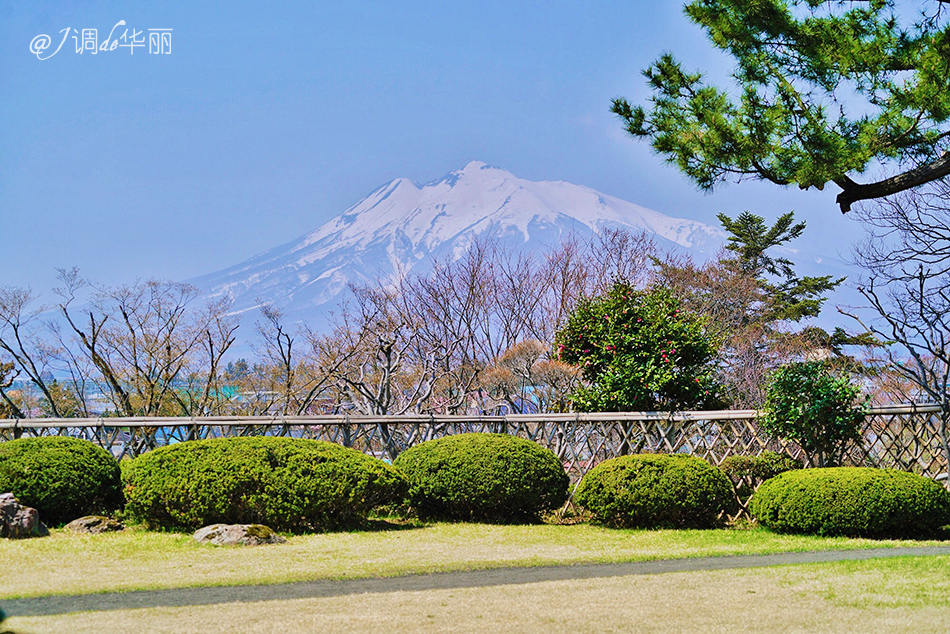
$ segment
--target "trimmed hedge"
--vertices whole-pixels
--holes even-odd
[[[190,441],[159,448],[122,464],[128,516],[158,528],[191,530],[214,523],[264,524],[276,530],[299,531],[345,528],[358,525],[374,507],[401,502],[407,490],[407,483],[403,475],[382,461],[354,450],[330,442],[280,437],[244,437]]]
[[[47,437],[24,438],[0,443],[0,493],[12,492],[22,504],[38,509],[41,521],[51,526],[60,525],[86,515],[110,513],[122,508],[123,503],[119,464],[105,449],[89,441],[69,437],[51,436]]]
[[[802,462],[785,454],[767,451],[757,456],[750,456],[736,455],[725,458],[719,466],[726,475],[733,479],[746,478],[762,481],[772,478],[783,472],[803,468]]]
[[[934,536],[941,527],[950,524],[950,493],[934,481],[915,474],[886,469],[836,467],[785,472],[765,482],[754,495],[750,503],[750,512],[763,525],[778,532],[880,538],[913,538]]]
[[[594,519],[609,526],[632,528],[709,528],[719,524],[721,514],[732,510],[735,505],[735,497],[731,483],[722,471],[699,458],[683,455],[640,454],[617,457],[602,462],[584,476],[574,497],[576,501],[594,514]]]
[[[393,465],[405,473],[410,483],[409,501],[421,518],[492,522],[535,521],[541,512],[556,508],[567,500],[569,480],[560,461],[552,452],[528,440],[504,434],[472,433],[450,436],[424,442],[408,449],[398,456]]]

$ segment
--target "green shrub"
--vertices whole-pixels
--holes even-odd
[[[720,467],[725,474],[734,480],[745,478],[752,481],[762,481],[770,479],[783,472],[802,468],[802,462],[788,455],[767,451],[757,456],[747,456],[739,455],[731,456],[723,460]]]
[[[587,383],[577,388],[571,396],[575,409],[582,411],[669,411],[685,409],[710,409],[722,405],[717,378],[717,342],[706,334],[704,318],[685,309],[669,290],[658,285],[640,291],[624,281],[617,281],[604,295],[580,300],[563,327],[555,336],[555,348],[559,360],[578,367]]]
[[[838,466],[849,442],[861,440],[860,428],[866,416],[867,399],[860,400],[860,389],[852,383],[847,375],[835,376],[826,362],[791,363],[781,367],[772,374],[772,381],[767,391],[761,427],[772,437],[792,440],[800,444],[814,467]]]
[[[213,523],[264,524],[276,530],[300,531],[351,527],[359,524],[373,507],[401,501],[408,489],[404,476],[380,460],[330,442],[278,437],[246,437],[191,441],[160,448],[123,463],[122,473],[129,517],[158,528],[190,530]]]
[[[751,519],[747,506],[750,499],[755,490],[765,481],[783,472],[802,468],[802,462],[787,455],[769,451],[767,451],[757,456],[747,456],[739,455],[731,456],[723,460],[719,466],[730,480],[734,488],[738,513],[734,516],[729,517],[729,521],[735,521],[744,515]]]
[[[51,436],[47,437],[24,438],[0,443],[0,493],[12,492],[22,504],[38,509],[42,522],[52,526],[63,524],[84,515],[113,512],[122,507],[123,502],[119,466],[115,459],[102,448],[89,441],[69,437]]]
[[[425,442],[404,451],[393,464],[407,475],[410,483],[410,502],[421,518],[495,522],[534,521],[542,511],[556,508],[566,501],[569,481],[559,460],[552,452],[531,441],[503,434],[472,433],[450,436]]]
[[[788,471],[764,483],[750,501],[750,512],[762,524],[778,532],[806,534],[858,536],[876,538],[907,538],[926,537],[936,534],[939,528],[950,523],[950,493],[934,481],[914,474],[892,470],[848,467]]]
[[[575,500],[594,514],[596,520],[610,526],[636,528],[706,528],[716,526],[722,513],[731,511],[736,503],[732,485],[722,471],[698,458],[684,455],[643,454],[618,457],[602,462],[584,476],[575,495]]]

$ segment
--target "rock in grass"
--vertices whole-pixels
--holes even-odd
[[[20,539],[34,537],[41,537],[49,535],[49,531],[39,518],[39,513],[36,509],[22,505],[12,493],[0,494],[0,538]]]
[[[194,539],[200,543],[208,543],[218,545],[256,545],[282,543],[286,542],[285,538],[277,534],[273,530],[266,526],[258,524],[213,524],[197,530],[194,534]]]
[[[66,525],[65,529],[75,533],[88,534],[99,534],[109,532],[125,530],[125,526],[116,520],[104,516],[92,515],[79,518]]]

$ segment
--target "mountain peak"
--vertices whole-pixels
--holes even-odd
[[[425,187],[443,184],[447,184],[453,186],[462,179],[469,180],[475,179],[482,180],[486,177],[514,177],[511,173],[501,168],[487,164],[481,161],[473,160],[460,169],[454,170],[439,179],[426,183]]]
[[[491,170],[505,173],[506,175],[511,173],[502,168],[485,163],[477,160],[472,160],[459,171],[465,173],[475,173],[486,170]]]
[[[569,234],[593,235],[609,227],[653,234],[662,248],[684,248],[703,258],[713,253],[723,241],[719,230],[696,221],[673,218],[588,188],[561,181],[536,182],[518,178],[506,170],[473,160],[465,166],[421,187],[406,178],[398,178],[379,188],[325,224],[298,239],[225,270],[193,280],[196,285],[233,298],[236,311],[259,305],[257,297],[300,315],[333,305],[352,282],[358,284],[388,279],[398,271],[425,270],[437,257],[460,258],[478,236],[487,235],[511,241],[512,247],[536,252],[551,248]]]

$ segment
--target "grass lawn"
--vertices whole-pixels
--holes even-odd
[[[568,632],[676,632],[680,631],[727,632],[779,631],[784,632],[945,632],[950,630],[950,557],[900,558],[725,571],[679,573],[476,588],[391,593],[180,608],[159,608],[11,619],[6,625],[18,633],[71,632],[272,632],[282,634],[305,631],[361,632],[482,631]],[[626,538],[635,541],[641,534],[626,534]]]
[[[198,545],[187,535],[133,531],[95,536],[79,536],[56,530],[49,538],[16,541],[0,540],[0,598],[213,585],[272,583],[303,580],[387,576],[426,572],[465,570],[510,566],[534,566],[575,563],[618,562],[686,557],[865,548],[942,543],[938,542],[911,542],[777,535],[765,530],[651,531],[614,530],[585,524],[560,525],[502,526],[439,523],[395,530],[291,536],[287,544],[248,548]]]

